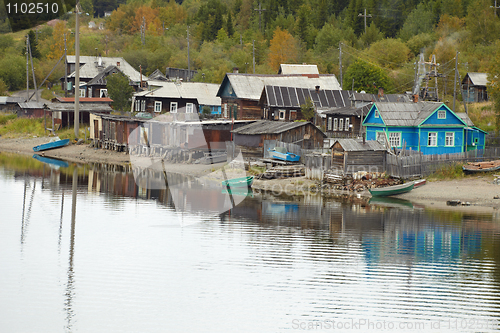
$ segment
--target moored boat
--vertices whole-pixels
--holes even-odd
[[[287,152],[286,148],[282,147],[276,147],[273,149],[268,149],[269,153],[272,158],[284,161],[292,162],[296,162],[300,161],[300,156],[296,154],[289,152]]]
[[[36,152],[41,151],[58,148],[68,145],[70,140],[69,139],[65,139],[63,140],[58,140],[44,144],[33,147],[33,150]]]
[[[369,193],[370,192],[372,196],[387,196],[396,195],[404,193],[411,191],[414,187],[414,182],[408,182],[408,183],[391,186],[376,188],[369,189]]]
[[[417,188],[426,184],[426,179],[418,179],[420,180],[415,180],[414,183],[414,188]]]
[[[222,181],[222,187],[224,188],[228,188],[232,189],[237,188],[251,187],[252,184],[254,179],[254,176],[249,176],[247,177],[235,178]]]
[[[36,154],[34,154],[33,157],[34,158],[41,162],[54,166],[59,167],[69,167],[69,165],[67,162],[57,159],[47,157]]]
[[[464,165],[463,166],[462,168],[464,172],[471,173],[486,172],[495,171],[500,169],[500,160],[494,160],[496,161],[480,162],[470,162]]]

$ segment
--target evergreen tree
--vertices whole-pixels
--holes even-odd
[[[41,58],[41,54],[39,50],[38,49],[38,42],[36,39],[35,31],[31,30],[28,32],[30,46],[31,52],[32,57],[35,58],[39,59]],[[26,46],[24,46],[22,52],[23,55],[27,54],[26,53]]]
[[[232,37],[235,31],[233,26],[232,19],[231,11],[228,11],[228,14],[226,23],[226,27],[227,33],[229,37]]]
[[[134,90],[129,84],[129,79],[123,74],[120,72],[115,74],[111,74],[107,76],[107,86],[109,97],[113,100],[112,105],[115,110],[120,111],[125,111],[130,110],[131,100]]]

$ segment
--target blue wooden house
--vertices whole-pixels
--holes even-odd
[[[386,136],[391,147],[420,151],[424,154],[434,154],[457,153],[477,149],[484,149],[486,132],[476,128],[466,114],[456,114],[443,103],[435,102],[400,103],[389,103],[375,102],[363,122],[366,129],[366,140],[378,140],[382,134]]]

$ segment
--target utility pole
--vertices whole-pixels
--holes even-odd
[[[495,4],[494,6],[490,6],[490,8],[494,8],[494,11],[496,17],[497,15],[497,10],[498,8],[499,10],[500,6],[497,6],[497,0],[495,0]]]
[[[261,15],[263,11],[266,11],[266,9],[262,9],[261,7],[261,3],[259,1],[259,7],[258,9],[254,9],[254,10],[259,12],[259,31],[263,31],[261,29]]]
[[[459,52],[457,50],[456,55],[455,70],[454,87],[453,104],[453,112],[455,112],[456,92],[456,84],[458,73],[458,68],[457,70],[458,64],[458,56]]]
[[[30,97],[29,96],[29,56],[28,52],[29,44],[29,35],[26,35],[26,81],[27,97],[26,102],[29,102]]]
[[[187,26],[187,53],[188,71],[188,80],[186,81],[190,81],[191,76],[190,73],[190,52],[189,35],[189,26]]]
[[[253,51],[253,74],[255,74],[255,41],[254,39],[252,43]]]
[[[343,89],[343,85],[342,70],[342,51],[341,47],[342,43],[340,41],[339,43],[339,60],[340,78],[340,84],[341,90]]]
[[[78,0],[77,0],[75,13],[76,11],[75,43],[75,103],[74,124],[74,128],[75,138],[77,139],[79,135],[79,92],[80,94],[79,87],[80,82],[79,75],[79,60],[80,56],[79,37],[79,19],[80,5]]]
[[[33,78],[34,87],[36,99],[36,102],[40,102],[39,101],[37,90],[37,87],[36,82],[34,69],[33,60],[31,49],[31,47],[32,46],[28,45],[29,46],[28,51],[29,49],[29,53],[31,64],[31,66]]]
[[[364,17],[364,27],[365,33],[366,35],[367,24],[367,20],[365,19],[370,18],[373,16],[370,14],[367,15],[366,11],[366,7],[364,10],[364,15],[360,13],[358,16],[359,17]]]
[[[67,77],[68,75],[67,70],[67,45],[66,34],[64,34],[64,55],[65,61],[64,59],[65,73],[65,85],[64,89],[65,97],[68,97],[68,87],[67,82],[68,84]]]

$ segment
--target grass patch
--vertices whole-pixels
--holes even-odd
[[[256,175],[264,173],[266,171],[266,167],[262,166],[264,167],[255,166],[251,166],[248,171],[251,175]]]
[[[64,91],[62,90],[60,85],[52,85],[54,86],[50,89],[43,89],[41,93],[41,97],[44,99],[49,100],[49,101],[56,97],[60,96],[64,96]]]
[[[8,122],[17,118],[17,115],[15,114],[10,114],[8,115],[0,115],[0,125],[6,125],[7,123]]]
[[[431,181],[434,180],[443,180],[460,179],[465,177],[465,175],[462,168],[463,164],[464,163],[460,163],[456,162],[455,163],[449,164],[444,164],[438,168],[435,172],[428,176],[427,179]]]
[[[30,136],[30,137],[35,136],[41,137],[50,134],[50,132],[45,133],[43,118],[19,118],[15,115],[0,115],[0,135],[9,138],[16,138]],[[56,132],[57,136],[62,139],[75,139],[74,128],[64,129]],[[85,127],[81,126],[79,130],[79,138],[85,138]],[[50,127],[51,125],[48,121],[46,126]],[[87,131],[87,138],[89,137],[89,133]]]

